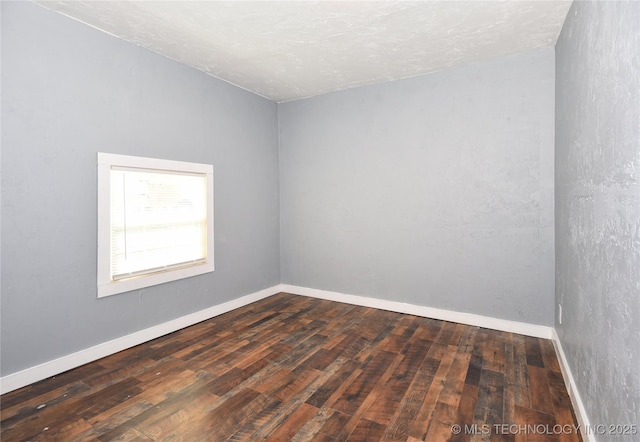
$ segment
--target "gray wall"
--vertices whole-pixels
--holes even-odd
[[[554,237],[553,164],[554,120],[554,52],[553,48],[375,86],[364,87],[279,105],[281,185],[281,267],[283,283],[398,301],[537,324],[552,325],[554,312]]]
[[[274,285],[279,283],[279,224],[277,104],[30,3],[2,1],[2,251],[1,373],[5,375]],[[99,151],[215,164],[215,272],[138,291],[96,299],[96,155]]]
[[[593,2],[573,2],[556,49],[557,80],[556,85],[556,298],[563,307],[563,324],[556,323],[557,332],[592,424],[640,424],[640,95],[640,2]],[[624,440],[639,440],[635,436]]]

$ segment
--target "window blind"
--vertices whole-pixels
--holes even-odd
[[[183,267],[196,265],[206,262],[207,255],[207,227],[206,174],[119,167],[112,166],[110,182],[111,214],[111,279],[115,281],[151,273],[161,272]]]

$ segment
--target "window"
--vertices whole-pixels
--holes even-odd
[[[97,276],[98,298],[214,271],[213,234],[213,166],[209,165],[102,153],[98,153],[98,269]]]

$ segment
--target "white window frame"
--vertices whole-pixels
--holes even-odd
[[[97,231],[98,235],[97,248],[97,297],[99,298],[135,290],[151,286],[194,276],[214,271],[214,238],[213,165],[151,158],[130,156],[106,153],[98,153],[97,169],[98,175],[98,184]],[[111,273],[111,171],[113,167],[137,168],[158,171],[206,174],[207,198],[207,250],[205,262],[186,267],[138,276],[126,279],[112,280]]]

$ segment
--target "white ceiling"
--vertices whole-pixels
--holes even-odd
[[[354,87],[415,76],[447,68],[555,45],[570,4],[570,0],[542,1],[507,0],[503,1],[449,1],[435,0],[413,1],[72,1],[41,1],[37,3],[241,87],[278,102],[287,101]]]

